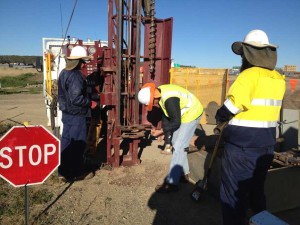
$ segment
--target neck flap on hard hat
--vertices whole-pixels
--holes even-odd
[[[243,44],[243,51],[244,55],[249,63],[254,66],[265,68],[270,70],[274,70],[277,62],[277,53],[276,48],[269,47],[263,48],[257,48],[249,45]]]
[[[71,59],[73,60],[67,59],[66,64],[66,65],[65,69],[67,70],[71,70],[75,69],[78,65],[80,61],[80,59]]]

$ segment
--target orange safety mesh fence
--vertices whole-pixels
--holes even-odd
[[[202,118],[200,122],[202,124],[215,124],[215,114],[218,108],[223,104],[228,87],[228,69],[221,69],[199,68],[170,68],[170,84],[176,84],[185,88],[191,92],[198,97],[204,108],[204,112]]]

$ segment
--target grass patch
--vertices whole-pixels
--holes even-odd
[[[9,184],[5,181],[1,179],[0,182],[1,189],[0,190],[0,217],[4,215],[9,216],[18,215],[23,214],[25,205],[24,194],[24,189],[20,188],[15,188]]]
[[[43,204],[51,201],[53,197],[53,193],[49,192],[49,190],[45,188],[40,189],[36,190],[29,194],[30,198],[32,204]]]
[[[42,85],[38,85],[40,86],[30,87],[20,87],[12,88],[0,89],[0,95],[16,94],[20,93],[37,94],[41,93],[43,89]]]
[[[23,215],[25,212],[25,191],[24,187],[15,188],[3,179],[0,179],[0,187],[1,185],[0,194],[0,219],[2,216],[6,216]],[[38,205],[47,203],[51,201],[53,197],[53,193],[51,192],[46,188],[41,188],[33,186],[30,186],[29,191],[28,189],[29,197],[29,203],[32,208],[34,205]]]
[[[35,85],[42,84],[43,82],[43,78],[40,74],[34,73],[26,73],[18,76],[13,77],[11,76],[5,76],[1,78],[0,79],[1,86],[2,88],[17,87],[25,87],[31,85]]]
[[[8,130],[14,126],[16,126],[16,124],[12,123],[6,123],[2,122],[4,123],[0,123],[0,137],[2,137]]]
[[[6,76],[0,77],[0,82],[1,86],[0,91],[0,95],[14,94],[23,93],[25,92],[31,94],[37,94],[42,92],[43,88],[43,78],[42,74],[36,73],[25,73],[17,76]]]

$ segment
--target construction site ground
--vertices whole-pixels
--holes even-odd
[[[29,192],[40,190],[53,193],[51,199],[44,203],[29,205],[30,224],[85,224],[96,225],[100,224],[111,225],[142,225],[146,224],[165,225],[222,225],[221,208],[218,200],[207,192],[202,197],[200,202],[191,201],[190,194],[194,187],[193,183],[181,183],[178,192],[167,194],[159,194],[154,191],[156,185],[162,182],[169,169],[170,155],[160,154],[162,141],[153,139],[147,143],[146,147],[141,154],[141,162],[138,166],[116,168],[112,170],[98,169],[92,179],[69,183],[65,183],[57,179],[58,175],[54,174],[42,184],[29,187]],[[8,122],[12,120],[22,122],[27,121],[33,125],[40,125],[47,127],[43,94],[32,94],[20,93],[22,94],[0,95],[0,121],[4,120]],[[275,214],[291,225],[300,225],[300,208],[297,208]],[[1,215],[0,224],[24,224],[25,213],[21,211],[12,215]],[[0,198],[0,205],[2,206],[14,201],[14,195],[10,194]],[[291,99],[292,104],[299,104],[300,93],[295,91]],[[206,135],[212,134],[213,125],[203,125]],[[23,188],[11,188],[11,192],[19,191]],[[3,181],[2,185],[12,186]]]

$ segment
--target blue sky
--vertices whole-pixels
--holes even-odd
[[[286,65],[296,65],[299,72],[300,69],[300,0],[294,0],[209,0],[156,0],[156,17],[161,19],[173,17],[172,57],[178,64],[209,68],[229,68],[240,65],[240,58],[231,51],[231,44],[235,41],[242,41],[247,33],[253,29],[263,29],[268,35],[271,43],[279,45],[277,68]],[[42,37],[62,37],[66,30],[75,0],[0,0],[0,55],[42,55]],[[108,0],[78,0],[73,19],[68,32],[70,36],[85,40],[89,37],[93,40],[107,40],[107,32]]]

